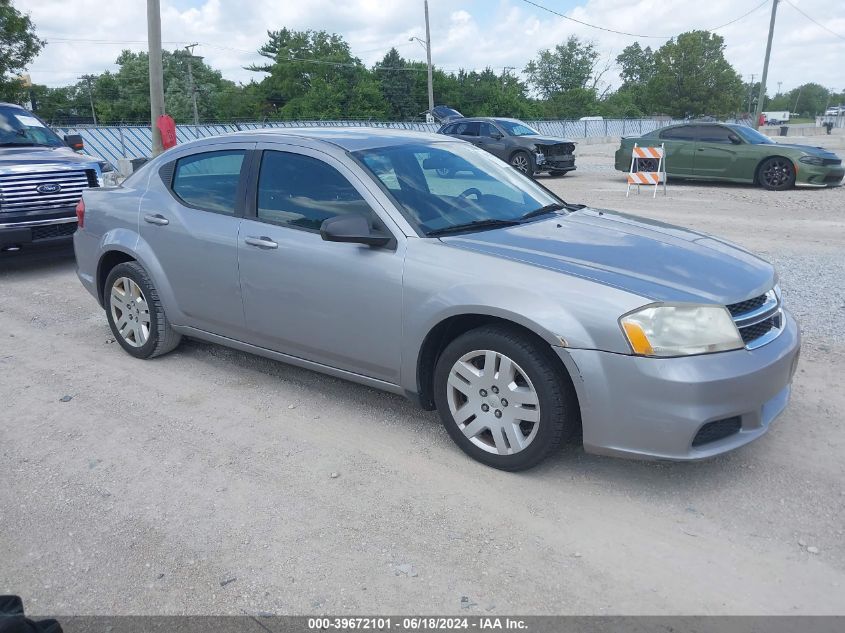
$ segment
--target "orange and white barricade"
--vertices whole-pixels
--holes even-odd
[[[632,152],[632,159],[627,181],[626,197],[628,197],[632,185],[637,185],[637,194],[641,185],[654,185],[654,197],[656,197],[657,190],[662,183],[664,195],[666,194],[666,182],[665,149],[663,143],[658,147],[640,147],[635,143]],[[655,159],[657,161],[656,168],[649,171],[641,171],[642,162],[653,168]]]

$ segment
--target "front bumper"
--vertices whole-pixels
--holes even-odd
[[[795,185],[797,186],[820,187],[831,187],[841,185],[845,174],[845,168],[840,165],[830,166],[818,166],[801,163],[796,163],[797,167]]]
[[[538,171],[572,171],[576,169],[574,155],[552,156],[547,156],[539,152],[535,154],[535,163]]]
[[[77,219],[75,214],[71,217],[56,217],[44,219],[11,220],[0,215],[0,249],[23,246],[31,244],[36,245],[43,245],[70,240],[77,226]]]
[[[786,324],[780,336],[760,348],[686,357],[659,359],[597,351],[557,348],[557,352],[568,367],[577,391],[581,408],[584,448],[592,453],[648,459],[691,460],[705,459],[737,448],[763,435],[773,420],[786,408],[800,351],[800,335],[797,323],[784,311]],[[705,424],[737,417],[740,422],[740,430],[720,439],[693,446],[697,434]]]

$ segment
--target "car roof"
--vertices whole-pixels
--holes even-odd
[[[283,139],[301,139],[329,143],[348,151],[354,151],[403,145],[416,143],[451,142],[459,142],[442,135],[411,130],[368,127],[319,127],[303,128],[265,128],[235,132],[222,136],[231,140],[235,137],[244,137],[244,140],[257,141],[277,141]]]

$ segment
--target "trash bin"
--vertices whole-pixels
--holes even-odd
[[[787,136],[788,134],[788,126],[780,126],[780,135],[783,136]]]

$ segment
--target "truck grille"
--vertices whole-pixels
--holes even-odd
[[[48,211],[74,207],[82,195],[83,189],[99,186],[95,170],[75,170],[48,172],[17,173],[0,175],[0,212],[22,212],[43,210]]]
[[[747,348],[752,349],[762,346],[779,335],[783,327],[783,317],[778,293],[773,289],[765,294],[726,306],[732,317]]]

